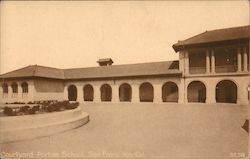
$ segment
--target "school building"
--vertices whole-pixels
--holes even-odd
[[[250,26],[242,26],[238,27],[207,31],[182,41],[178,41],[173,47],[174,51],[179,54],[179,60],[146,63],[119,65],[113,65],[112,58],[98,59],[99,67],[94,67],[67,69],[60,69],[36,65],[32,65],[0,75],[0,83],[2,87],[0,90],[0,103],[5,103],[51,100],[66,100],[83,102],[130,102],[134,103],[143,102],[166,103],[170,102],[175,103],[234,103],[244,105],[249,104],[249,94],[248,87],[250,83],[249,66],[249,40]]]

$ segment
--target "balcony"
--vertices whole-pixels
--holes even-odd
[[[192,74],[201,74],[206,73],[206,67],[189,67],[189,73]]]
[[[215,72],[218,73],[222,73],[233,72],[237,72],[238,68],[238,66],[236,65],[226,65],[222,66],[215,66]]]
[[[218,73],[226,73],[233,72],[237,72],[238,68],[238,66],[236,65],[226,65],[222,66],[215,66],[215,72]],[[206,67],[189,67],[189,73],[192,74],[205,74],[206,72]]]

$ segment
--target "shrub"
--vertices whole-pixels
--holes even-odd
[[[51,107],[55,108],[54,109],[54,111],[60,111],[60,110],[62,106],[60,102],[56,103],[51,104]]]
[[[79,102],[74,102],[76,103],[70,103],[65,106],[65,109],[74,109],[78,107],[79,106]]]
[[[35,111],[39,111],[40,107],[39,105],[36,105],[31,108],[35,110]]]
[[[15,110],[14,112],[12,108],[8,107],[4,107],[4,114],[10,116],[14,116],[18,114],[15,112]]]
[[[13,104],[26,104],[22,102],[12,102],[14,103],[10,103]]]
[[[33,106],[30,110],[29,108],[29,114],[35,114],[38,110],[39,112],[40,106],[38,105]]]
[[[47,108],[48,112],[52,112],[55,111],[55,107],[52,105],[51,105],[47,106]]]
[[[35,103],[30,101],[26,104],[35,104]]]
[[[19,111],[20,112],[27,113],[30,108],[30,106],[29,106],[25,105],[27,106],[22,106]]]

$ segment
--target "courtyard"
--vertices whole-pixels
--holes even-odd
[[[7,143],[0,145],[1,149],[1,154],[9,155],[20,154],[24,158],[34,157],[35,158],[130,158],[169,158],[173,159],[186,158],[218,159],[239,158],[243,158],[247,156],[248,140],[248,135],[241,127],[247,117],[247,106],[231,104],[219,104],[215,105],[201,104],[160,104],[144,103],[136,104],[126,103],[112,104],[107,102],[99,104],[91,103],[86,103],[80,105],[84,112],[90,113],[90,122],[79,128],[50,136],[30,140]]]

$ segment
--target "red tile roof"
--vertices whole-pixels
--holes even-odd
[[[172,75],[181,74],[178,68],[178,61],[165,61],[161,62],[143,63],[137,64],[115,65],[108,66],[92,67],[84,68],[64,69],[60,69],[42,66],[34,65],[29,66],[13,71],[0,75],[0,78],[11,78],[34,77],[39,77],[57,79],[67,79],[65,80],[78,79],[108,78],[119,77],[131,77],[135,76],[164,75]]]
[[[16,70],[0,75],[0,78],[12,78],[29,77],[40,77],[51,78],[60,79],[64,79],[64,72],[60,69],[49,67],[42,66],[36,65],[29,65],[29,66]]]
[[[220,29],[216,30],[206,31],[202,33],[187,39],[183,41],[179,41],[179,42],[173,45],[173,47],[176,52],[180,51],[183,47],[193,45],[209,43],[216,42],[229,41],[234,40],[245,39],[249,39],[250,35],[250,25],[246,26],[245,26],[230,28]]]

